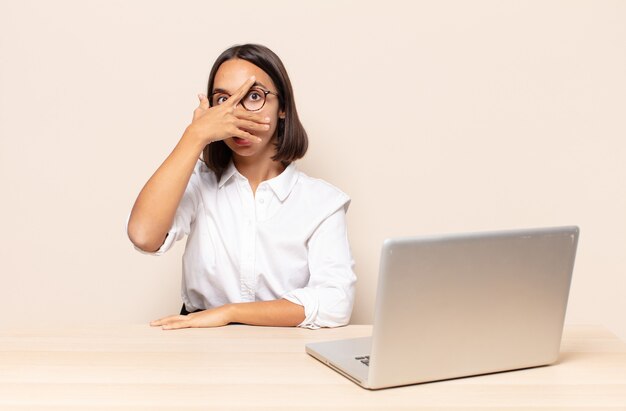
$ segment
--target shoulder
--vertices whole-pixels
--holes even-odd
[[[310,176],[302,171],[298,170],[298,178],[296,186],[298,192],[298,196],[318,209],[325,209],[327,213],[331,213],[337,210],[338,208],[343,207],[347,210],[351,200],[348,194],[336,186],[323,179]]]
[[[303,189],[308,193],[312,195],[319,196],[319,195],[327,197],[340,198],[348,200],[349,197],[346,193],[336,186],[323,179],[310,176],[302,171],[299,171],[298,181]]]

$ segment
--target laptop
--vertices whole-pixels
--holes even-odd
[[[306,345],[306,352],[328,366],[366,389],[377,389],[506,371],[553,364],[558,358],[579,233],[579,227],[570,226],[419,237],[393,238],[385,240],[382,246],[372,337],[310,343]]]

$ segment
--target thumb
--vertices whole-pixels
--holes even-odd
[[[200,100],[199,106],[203,109],[207,110],[209,108],[209,104],[208,99],[205,94],[200,93],[199,95],[198,93],[199,102]]]

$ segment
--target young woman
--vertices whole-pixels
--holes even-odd
[[[254,325],[307,327],[312,329],[345,325],[349,322],[353,305],[355,277],[344,217],[351,200],[345,193],[323,180],[310,177],[296,168],[295,160],[303,158],[308,146],[307,135],[299,120],[289,77],[279,57],[266,47],[254,44],[232,46],[219,56],[210,72],[207,95],[198,95],[200,102],[178,144],[141,190],[126,223],[127,234],[136,249],[145,254],[162,255],[178,240],[188,236],[183,259],[182,299],[183,305],[180,315],[173,315],[149,323],[167,329],[222,326],[234,322]]]

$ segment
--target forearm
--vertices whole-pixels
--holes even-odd
[[[264,301],[244,303],[234,303],[228,305],[230,322],[234,322],[252,325],[273,326],[296,326],[303,322],[305,318],[304,307],[298,304],[293,303],[285,299],[270,301]]]
[[[132,210],[128,226],[128,235],[132,242],[141,248],[150,251],[156,250],[163,242],[168,231],[172,224],[176,210],[184,193],[198,158],[203,148],[198,140],[191,135],[186,130],[174,149],[145,185],[138,196]]]

